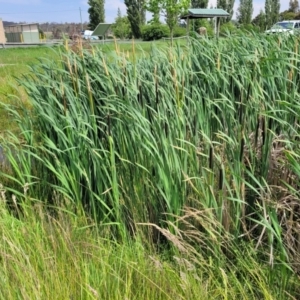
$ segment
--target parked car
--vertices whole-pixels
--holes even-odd
[[[86,36],[83,38],[87,39],[92,40],[99,40],[99,37],[97,36]]]
[[[98,36],[94,36],[92,35],[93,31],[87,30],[85,30],[82,34],[82,38],[88,40],[98,40],[99,38]]]
[[[300,34],[300,20],[287,20],[285,21],[281,21],[272,26],[271,29],[268,30],[264,33],[271,34],[281,33],[292,34]]]

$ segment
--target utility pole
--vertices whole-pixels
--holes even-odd
[[[79,8],[80,13],[81,27],[81,31],[83,31],[83,26],[82,19],[81,8]]]

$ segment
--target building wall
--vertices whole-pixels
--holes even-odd
[[[30,43],[39,43],[40,41],[38,26],[38,24],[18,24],[20,25],[11,26],[7,26],[5,29],[5,33],[7,40],[7,42]]]
[[[4,30],[2,19],[0,19],[0,44],[5,43],[6,43],[6,40]]]
[[[8,43],[19,43],[23,42],[22,38],[22,34],[17,32],[13,33],[15,32],[7,32],[5,33],[6,37]]]
[[[27,25],[22,25],[22,32],[38,32],[38,25],[36,24],[31,24]]]
[[[24,44],[25,43],[39,43],[40,41],[39,37],[39,33],[38,31],[36,32],[27,32],[23,31],[22,36]]]

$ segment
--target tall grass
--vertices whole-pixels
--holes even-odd
[[[275,280],[270,280],[268,271],[259,261],[255,252],[249,247],[236,248],[235,259],[227,262],[224,256],[220,259],[204,257],[197,249],[177,236],[167,233],[169,237],[181,252],[170,258],[146,249],[140,241],[125,241],[120,245],[98,234],[96,229],[99,225],[79,214],[74,214],[62,208],[49,210],[44,203],[32,200],[29,206],[21,202],[22,214],[19,206],[19,214],[15,218],[6,206],[10,199],[1,186],[0,203],[0,229],[1,237],[0,252],[1,256],[0,267],[0,299],[17,299],[154,299],[208,299],[296,299],[291,296],[300,292],[296,281],[292,281],[282,289],[282,275],[279,271]],[[208,225],[209,219],[198,213],[188,210],[184,213],[189,217],[179,220],[187,225],[193,214]],[[201,242],[201,236],[196,234],[195,238]],[[187,235],[191,237],[191,232],[184,231]],[[226,237],[228,245],[232,242]],[[218,227],[216,223],[210,225]]]
[[[41,65],[32,68],[33,78],[21,80],[32,102],[32,110],[25,109],[21,114],[12,107],[6,107],[19,123],[23,143],[20,151],[16,142],[7,145],[7,154],[14,173],[9,179],[14,182],[13,188],[5,187],[15,193],[19,185],[19,199],[25,198],[22,192],[24,185],[28,187],[26,199],[36,198],[50,204],[63,202],[69,208],[80,207],[99,224],[99,231],[109,228],[116,241],[137,235],[155,242],[169,240],[162,230],[167,228],[170,234],[179,234],[177,230],[181,226],[178,218],[186,207],[202,211],[211,222],[197,224],[196,229],[205,234],[205,247],[200,249],[219,258],[227,251],[222,237],[225,232],[236,242],[248,240],[256,250],[267,249],[266,259],[271,266],[298,270],[298,209],[299,205],[298,184],[299,166],[298,162],[299,68],[298,39],[291,37],[244,36],[223,39],[218,42],[211,40],[192,41],[186,46],[163,49],[153,48],[150,55],[136,57],[133,44],[133,54],[130,58],[116,47],[116,51],[108,55],[97,49],[63,52],[60,63],[45,62]]]

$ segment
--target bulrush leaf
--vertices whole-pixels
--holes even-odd
[[[300,62],[296,40],[292,37],[286,38],[279,45],[275,37],[245,36],[233,36],[216,41],[211,39],[191,40],[188,46],[152,49],[149,57],[144,53],[139,56],[136,50],[133,61],[121,52],[117,46],[115,52],[105,55],[100,48],[95,48],[92,53],[83,49],[79,55],[71,51],[62,54],[61,62],[56,64],[48,61],[33,69],[34,78],[24,78],[21,82],[30,97],[32,107],[21,114],[13,113],[20,127],[21,137],[27,146],[19,146],[18,151],[27,151],[15,157],[12,151],[8,156],[17,185],[24,185],[30,177],[35,183],[30,186],[30,192],[35,193],[35,197],[51,201],[54,196],[62,201],[68,199],[79,204],[97,221],[115,224],[114,238],[137,234],[136,223],[156,224],[150,228],[146,226],[139,230],[155,241],[161,241],[163,231],[156,226],[166,227],[175,232],[167,223],[181,215],[183,207],[203,208],[225,228],[235,238],[248,237],[268,244],[273,258],[277,248],[287,262],[287,253],[297,253],[292,251],[283,252],[286,231],[276,215],[276,204],[291,195],[298,200],[299,164],[299,118],[300,114],[299,73]],[[282,186],[286,192],[278,192]],[[285,213],[282,205],[280,213]]]

